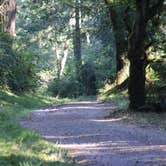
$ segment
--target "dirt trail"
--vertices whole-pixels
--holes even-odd
[[[21,122],[22,126],[28,128],[32,129],[36,131],[49,141],[55,142],[59,142],[61,147],[68,150],[70,154],[76,162],[82,166],[166,166],[166,131],[159,131],[154,129],[150,129],[140,128],[135,126],[124,124],[118,119],[104,119],[104,117],[108,115],[114,107],[109,104],[100,103],[94,102],[78,102],[74,103],[71,103],[56,107],[50,107],[37,110],[27,117],[22,119]]]

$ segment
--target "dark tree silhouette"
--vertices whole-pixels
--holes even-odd
[[[128,56],[130,60],[130,69],[129,90],[129,98],[130,102],[129,107],[131,109],[136,109],[145,105],[146,96],[145,89],[145,72],[147,57],[146,58],[145,48],[146,30],[149,19],[150,20],[161,11],[164,1],[165,0],[159,0],[154,2],[150,0],[136,0],[136,12],[135,23],[132,30],[129,40],[129,45]]]

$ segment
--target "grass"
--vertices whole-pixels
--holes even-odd
[[[129,124],[133,124],[138,126],[141,127],[149,128],[153,128],[161,130],[166,130],[166,113],[164,112],[159,113],[153,112],[136,112],[128,110],[121,110],[115,109],[110,115],[110,116],[106,118],[114,118],[121,119],[121,121]]]
[[[59,104],[63,102],[69,100],[59,100],[48,96],[34,95],[28,95],[18,96],[9,92],[0,91],[0,166],[72,166],[68,162],[67,153],[61,149],[56,144],[50,143],[45,140],[38,134],[34,132],[27,129],[24,129],[18,124],[16,119],[20,116],[24,116],[30,112],[34,109],[38,107],[55,104]]]
[[[126,92],[123,92],[114,94],[107,95],[101,94],[100,97],[101,100],[108,102],[110,102],[116,106],[116,107],[107,118],[116,118],[121,119],[121,121],[129,124],[133,124],[139,126],[139,127],[154,128],[165,130],[166,130],[166,112],[159,112],[161,113],[153,112],[145,112],[147,111],[140,112],[132,111],[128,109],[129,99],[128,101],[128,96]]]
[[[99,99],[100,100],[107,102],[110,102],[116,106],[118,107],[114,110],[127,110],[129,102],[128,100],[128,96],[126,91],[124,91],[117,93],[113,93],[107,94],[107,91],[103,92],[102,91],[98,97]]]
[[[75,99],[72,100],[74,101],[96,101],[97,99],[97,97],[95,96],[81,96]]]

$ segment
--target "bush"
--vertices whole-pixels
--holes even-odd
[[[7,33],[0,33],[0,86],[2,87],[6,87],[9,75],[10,69],[12,64],[13,58],[13,54],[14,54],[11,48],[11,41],[10,43],[9,38]]]
[[[82,66],[81,73],[81,78],[83,91],[85,95],[96,95],[97,90],[96,89],[96,76],[94,66],[92,63],[86,63]]]
[[[54,96],[58,96],[64,98],[64,97],[68,97],[72,98],[78,96],[79,91],[78,93],[78,91],[79,83],[77,82],[75,78],[71,77],[66,77],[62,79],[55,78],[53,81],[51,81],[48,87],[48,91],[51,92],[52,95]]]
[[[166,108],[166,86],[165,82],[166,68],[166,64],[164,60],[162,59],[161,59],[150,63],[150,64],[147,69],[147,82],[146,86],[147,98],[147,103],[151,105],[153,104],[159,110],[165,110]]]
[[[67,75],[64,75],[64,77],[59,79],[60,78],[56,78],[52,81],[50,83],[48,87],[48,91],[54,96],[65,97],[74,98],[72,97],[77,97],[83,95],[96,95],[97,90],[96,89],[96,77],[94,68],[93,64],[89,63],[85,63],[81,68],[81,82],[78,82],[75,76],[75,73],[73,72]]]
[[[38,78],[36,74],[36,68],[34,55],[32,53],[26,52],[21,54],[16,57],[15,62],[12,66],[9,77],[8,82],[8,84],[11,90],[15,92],[22,92],[29,91],[33,91],[37,85],[37,82]]]
[[[27,91],[34,90],[35,86],[36,86],[37,78],[35,67],[35,57],[32,53],[28,52],[24,53],[19,53],[15,52],[12,48],[12,44],[7,33],[1,33],[0,36],[0,85],[3,89],[8,88],[15,92],[23,92]]]

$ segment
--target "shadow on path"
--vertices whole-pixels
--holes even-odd
[[[135,126],[123,124],[120,119],[104,119],[105,116],[109,115],[114,106],[105,103],[91,102],[76,102],[74,103],[65,104],[61,106],[50,107],[37,110],[27,117],[21,120],[22,126],[32,129],[40,133],[45,138],[49,141],[54,142],[58,142],[62,148],[69,150],[70,154],[76,162],[83,166],[166,166],[166,132],[153,129],[149,129],[139,128]]]

